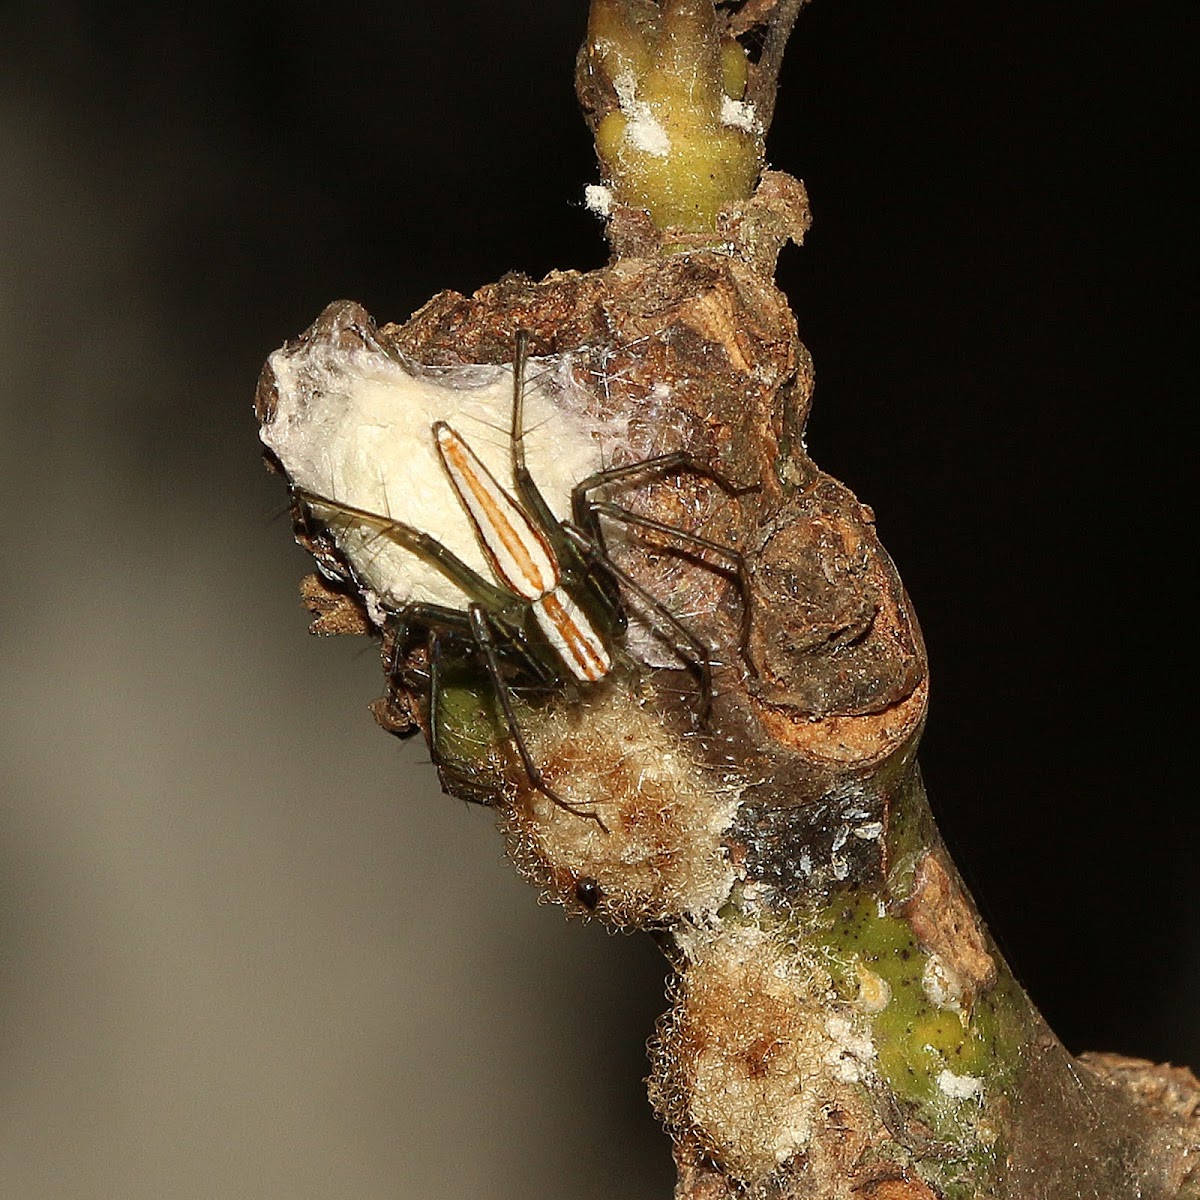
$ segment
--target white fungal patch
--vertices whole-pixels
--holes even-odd
[[[621,111],[627,122],[623,137],[634,149],[655,157],[665,157],[670,153],[671,145],[669,136],[665,128],[654,114],[649,104],[636,98],[636,81],[631,74],[623,73],[614,82]]]
[[[945,1095],[953,1099],[961,1101],[981,1098],[984,1088],[983,1081],[977,1077],[966,1075],[957,1075],[945,1068],[939,1074],[936,1080],[939,1090]]]
[[[853,830],[854,836],[863,840],[876,840],[882,835],[884,827],[881,821],[872,821],[856,827]]]
[[[858,1083],[870,1073],[876,1050],[870,1037],[857,1031],[849,1019],[839,1014],[826,1018],[825,1030],[833,1045],[825,1055],[825,1062],[834,1078],[845,1083]]]
[[[964,1002],[966,994],[966,985],[956,972],[937,953],[931,953],[927,958],[922,974],[922,988],[928,1000],[939,1009],[956,1012],[961,1018],[964,1013]]]
[[[614,79],[613,85],[617,95],[618,103],[622,111],[627,113],[637,102],[636,98],[637,84],[636,77],[629,71],[620,72]]]
[[[636,102],[627,114],[628,120],[624,136],[633,148],[654,157],[668,157],[671,147],[670,138],[665,128],[653,114],[649,106],[642,102]]]
[[[722,124],[753,134],[761,133],[754,103],[736,100],[723,94],[720,117]]]
[[[846,856],[841,853],[850,835],[850,827],[843,823],[835,833],[832,843],[830,861],[831,870],[835,879],[844,880],[849,876],[850,863]]]
[[[320,337],[278,350],[270,357],[278,398],[271,418],[260,433],[295,487],[399,521],[431,535],[487,579],[493,578],[471,523],[451,487],[432,432],[434,421],[446,421],[459,432],[502,486],[512,491],[510,436],[513,385],[510,367],[489,365],[431,370],[368,347],[348,349]],[[563,406],[557,401],[570,387],[568,358],[530,361],[525,394],[526,456],[531,471],[552,510],[560,517],[568,516],[573,485],[601,467],[604,454],[600,430],[581,414],[582,404]],[[444,574],[366,523],[322,513],[336,531],[337,544],[359,578],[372,618],[381,622],[382,610],[410,601],[463,609],[467,597]]]
[[[610,216],[613,199],[613,193],[608,187],[596,184],[585,185],[584,194],[585,206],[590,211],[601,217],[606,217]]]

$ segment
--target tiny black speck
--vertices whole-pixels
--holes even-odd
[[[576,897],[580,904],[589,910],[594,911],[603,897],[604,893],[597,880],[591,877],[584,876],[578,878],[575,885]]]

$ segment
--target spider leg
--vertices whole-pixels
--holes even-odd
[[[528,332],[519,329],[516,334],[513,367],[513,395],[510,436],[510,449],[514,486],[523,508],[532,518],[548,539],[559,560],[564,566],[572,561],[572,550],[576,549],[538,487],[527,465],[525,455],[523,403],[528,356]],[[619,591],[613,584],[611,573],[590,571],[586,577],[586,584],[598,613],[603,615],[604,623],[617,630],[624,630]]]
[[[576,548],[565,534],[561,523],[543,496],[526,462],[524,435],[524,409],[525,381],[527,373],[529,336],[526,330],[518,330],[515,339],[510,437],[510,453],[514,487],[522,511],[548,542],[560,566],[566,573],[580,576],[588,599],[580,595],[573,597],[581,604],[590,624],[598,621],[611,632],[624,630],[624,618],[621,608],[619,591],[615,587],[610,573],[591,571],[574,571],[577,558]]]
[[[515,598],[513,594],[492,584],[436,538],[406,523],[302,488],[294,487],[291,493],[307,508],[325,508],[342,517],[363,522],[377,529],[379,536],[393,541],[439,571],[474,600],[501,611],[511,608]],[[335,529],[333,523],[316,515],[326,524]]]
[[[411,706],[404,697],[405,691],[411,691],[406,674],[404,663],[413,641],[414,630],[410,621],[398,613],[389,624],[389,628],[385,631],[385,643],[387,654],[384,666],[384,673],[387,690],[383,699],[385,714],[400,713],[406,720],[411,718]]]
[[[701,696],[700,721],[708,720],[712,704],[712,674],[709,649],[691,629],[665,605],[615,562],[593,539],[572,523],[566,523],[563,529],[586,559],[601,565],[619,580],[683,641],[691,648],[695,657],[679,656],[697,673]],[[673,648],[680,653],[677,642]]]
[[[524,419],[523,414],[525,379],[528,357],[528,332],[522,329],[516,332],[513,368],[513,397],[511,417],[510,445],[514,486],[523,508],[550,539],[555,551],[561,555],[565,540],[560,533],[560,524],[539,489],[526,463],[524,437]]]
[[[391,640],[385,671],[388,687],[387,701],[390,705],[402,687],[404,672],[404,659],[413,643],[417,630],[423,629],[430,647],[430,667],[429,680],[432,681],[432,637],[447,632],[456,633],[469,641],[471,634],[466,614],[460,610],[430,603],[412,603],[401,607],[388,614]]]
[[[590,511],[627,525],[648,529],[672,538],[699,550],[724,557],[731,565],[741,599],[741,618],[739,628],[739,650],[748,667],[753,673],[754,669],[749,653],[751,625],[750,583],[744,556],[738,550],[679,528],[635,513],[609,501],[589,501]],[[612,565],[606,554],[605,559]]]
[[[483,650],[468,612],[428,603],[414,603],[399,608],[390,617],[393,624],[392,645],[387,667],[389,691],[385,700],[392,705],[404,681],[403,659],[416,629],[423,626],[427,640],[428,675],[423,688],[427,695],[430,756],[447,791],[458,783],[458,791],[469,802],[490,805],[496,791],[494,778],[449,754],[441,700],[447,688],[444,648],[449,640],[458,640],[477,653]],[[557,680],[546,666],[526,647],[516,631],[505,628],[504,656],[511,655],[518,660],[520,666],[548,686]],[[494,673],[490,662],[487,671],[489,684],[498,696],[504,696],[508,684]],[[501,646],[495,645],[495,670],[502,671]]]
[[[392,626],[392,641],[386,669],[389,686],[388,701],[392,700],[398,692],[403,673],[402,660],[410,645],[414,628],[424,628],[427,634],[436,634],[440,640],[446,633],[456,636],[478,648],[469,614],[465,611],[429,603],[409,603],[389,613],[389,621]],[[520,629],[510,626],[508,621],[491,616],[490,621],[501,626],[506,638],[503,647],[504,656],[509,657],[543,689],[553,689],[561,684],[560,678],[527,643]],[[430,668],[428,686],[432,694],[436,696],[441,683],[433,678],[433,641],[431,636],[429,655]]]
[[[502,676],[500,659],[491,617],[482,604],[471,603],[468,608],[471,629],[476,644],[483,653],[510,736],[516,748],[529,781],[534,787],[558,806],[577,816],[595,821],[604,832],[608,832],[607,827],[596,812],[574,806],[558,794],[547,782],[530,754],[516,717],[508,687]]]
[[[384,700],[391,707],[403,689],[413,686],[405,660],[419,632],[424,632],[427,649],[427,671],[414,670],[422,692],[428,693],[428,701],[431,753],[439,767],[435,728],[438,718],[437,697],[441,688],[440,661],[435,662],[435,654],[440,656],[442,643],[448,634],[473,645],[473,639],[467,615],[464,611],[430,603],[411,603],[388,613],[390,644],[385,670],[388,690]]]
[[[585,478],[572,489],[572,515],[576,524],[592,533],[599,527],[594,520],[593,503],[589,494],[596,489],[646,474],[687,471],[710,480],[730,496],[735,496],[758,490],[760,485],[738,485],[705,462],[684,451],[676,451],[623,465],[604,468]]]
[[[376,337],[374,332],[359,322],[352,322],[346,327],[361,340],[366,348],[374,353],[382,354],[394,362],[405,365],[402,357],[393,349],[385,345]]]

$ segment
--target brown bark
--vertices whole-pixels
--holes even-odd
[[[913,609],[866,506],[811,461],[802,442],[814,373],[788,304],[771,279],[780,246],[802,239],[810,218],[802,184],[771,171],[751,198],[720,213],[718,238],[656,230],[642,212],[616,208],[609,227],[613,260],[596,273],[555,272],[539,282],[511,275],[468,296],[443,291],[405,323],[376,329],[360,308],[354,322],[384,346],[427,364],[511,362],[514,330],[527,330],[533,355],[573,355],[576,378],[602,418],[626,420],[635,458],[683,449],[738,486],[724,491],[688,472],[640,482],[621,499],[639,514],[739,551],[746,565],[746,592],[708,563],[669,552],[669,537],[630,540],[615,551],[622,567],[672,610],[685,611],[717,662],[713,712],[699,725],[685,705],[686,673],[643,657],[636,673],[530,719],[530,743],[556,789],[603,811],[604,832],[555,807],[530,782],[501,736],[483,771],[519,870],[569,911],[655,932],[676,968],[671,1007],[653,1043],[652,1101],[676,1143],[677,1200],[740,1196],[888,1200],[1154,1200],[1200,1195],[1200,1087],[1190,1072],[1097,1055],[1070,1057],[1014,980],[936,834],[914,757],[929,695],[926,656]],[[429,697],[395,693],[376,713],[393,732],[429,724]],[[321,631],[355,631],[357,608],[310,584],[307,596]],[[800,4],[748,3],[732,23],[767,22],[769,50]],[[304,336],[316,340],[345,337],[345,310],[337,307]],[[260,416],[271,410],[273,379],[260,385]],[[741,606],[749,607],[750,637],[740,644]],[[762,70],[774,78],[779,60],[764,51]],[[420,678],[420,649],[405,678]]]

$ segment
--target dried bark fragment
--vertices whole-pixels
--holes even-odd
[[[310,574],[301,581],[300,589],[302,602],[313,616],[309,631],[320,636],[341,635],[369,636],[374,630],[365,610],[359,601],[344,590],[336,588],[316,574]]]
[[[866,1185],[858,1191],[865,1200],[938,1200],[937,1195],[920,1179],[887,1179]]]
[[[523,712],[529,744],[554,788],[605,816],[604,828],[572,816],[537,787],[470,688],[463,689],[477,751],[470,779],[446,779],[452,791],[499,806],[513,856],[529,878],[570,911],[618,926],[651,926],[678,971],[656,1041],[650,1094],[676,1140],[677,1200],[1062,1200],[1159,1200],[1197,1193],[1197,1090],[1190,1075],[1096,1057],[1075,1061],[1046,1027],[1001,960],[937,838],[914,760],[928,695],[926,656],[910,601],[863,504],[810,460],[802,443],[814,373],[784,298],[770,281],[779,247],[802,238],[810,217],[802,184],[768,171],[754,193],[712,213],[711,229],[664,229],[634,204],[612,206],[610,266],[587,274],[555,271],[539,282],[513,274],[468,296],[445,291],[403,324],[378,329],[357,305],[335,305],[304,337],[336,344],[367,329],[383,349],[432,365],[510,362],[515,330],[527,330],[534,355],[572,353],[577,383],[598,418],[626,422],[619,463],[685,450],[710,471],[641,480],[621,493],[633,513],[739,551],[746,563],[745,591],[697,554],[673,552],[668,534],[613,539],[613,558],[643,587],[689,621],[714,652],[716,701],[704,722],[688,707],[689,673],[655,651],[635,621],[626,643],[630,662],[592,694]],[[766,29],[765,53],[749,67],[750,90],[772,95],[779,52],[801,0],[750,0],[720,8],[727,30]],[[421,648],[387,651],[393,685],[375,713],[394,732],[431,724]],[[596,127],[623,101],[614,77],[583,71],[580,96]],[[324,627],[353,628],[355,615],[319,588],[310,591]],[[663,15],[651,0],[604,0],[647,29]],[[261,419],[271,420],[280,397],[266,374],[256,400]],[[327,542],[298,532],[327,568],[338,566]],[[740,608],[749,601],[749,645],[740,644]],[[670,0],[670,10],[697,9],[694,0]]]
[[[1129,1091],[1141,1104],[1160,1111],[1163,1115],[1190,1123],[1200,1137],[1200,1081],[1191,1069],[1110,1053],[1086,1052],[1079,1059],[1101,1077],[1105,1077]]]
[[[1122,1090],[1146,1111],[1151,1123],[1145,1158],[1152,1167],[1152,1177],[1164,1196],[1178,1196],[1182,1200],[1192,1200],[1200,1195],[1200,1082],[1189,1068],[1163,1065],[1115,1054],[1090,1052],[1079,1056],[1083,1067],[1114,1088]]]
[[[974,992],[992,986],[997,978],[996,962],[988,951],[978,917],[956,879],[942,862],[938,852],[926,856],[918,870],[915,890],[905,909],[907,917],[918,939],[947,966],[954,976]]]
[[[896,571],[874,535],[871,514],[838,482],[815,473],[811,483],[772,515],[752,544],[754,608],[766,616],[757,624],[750,650],[757,677],[753,690],[757,700],[791,710],[808,720],[879,713],[909,699],[922,681],[925,669],[923,647]]]

